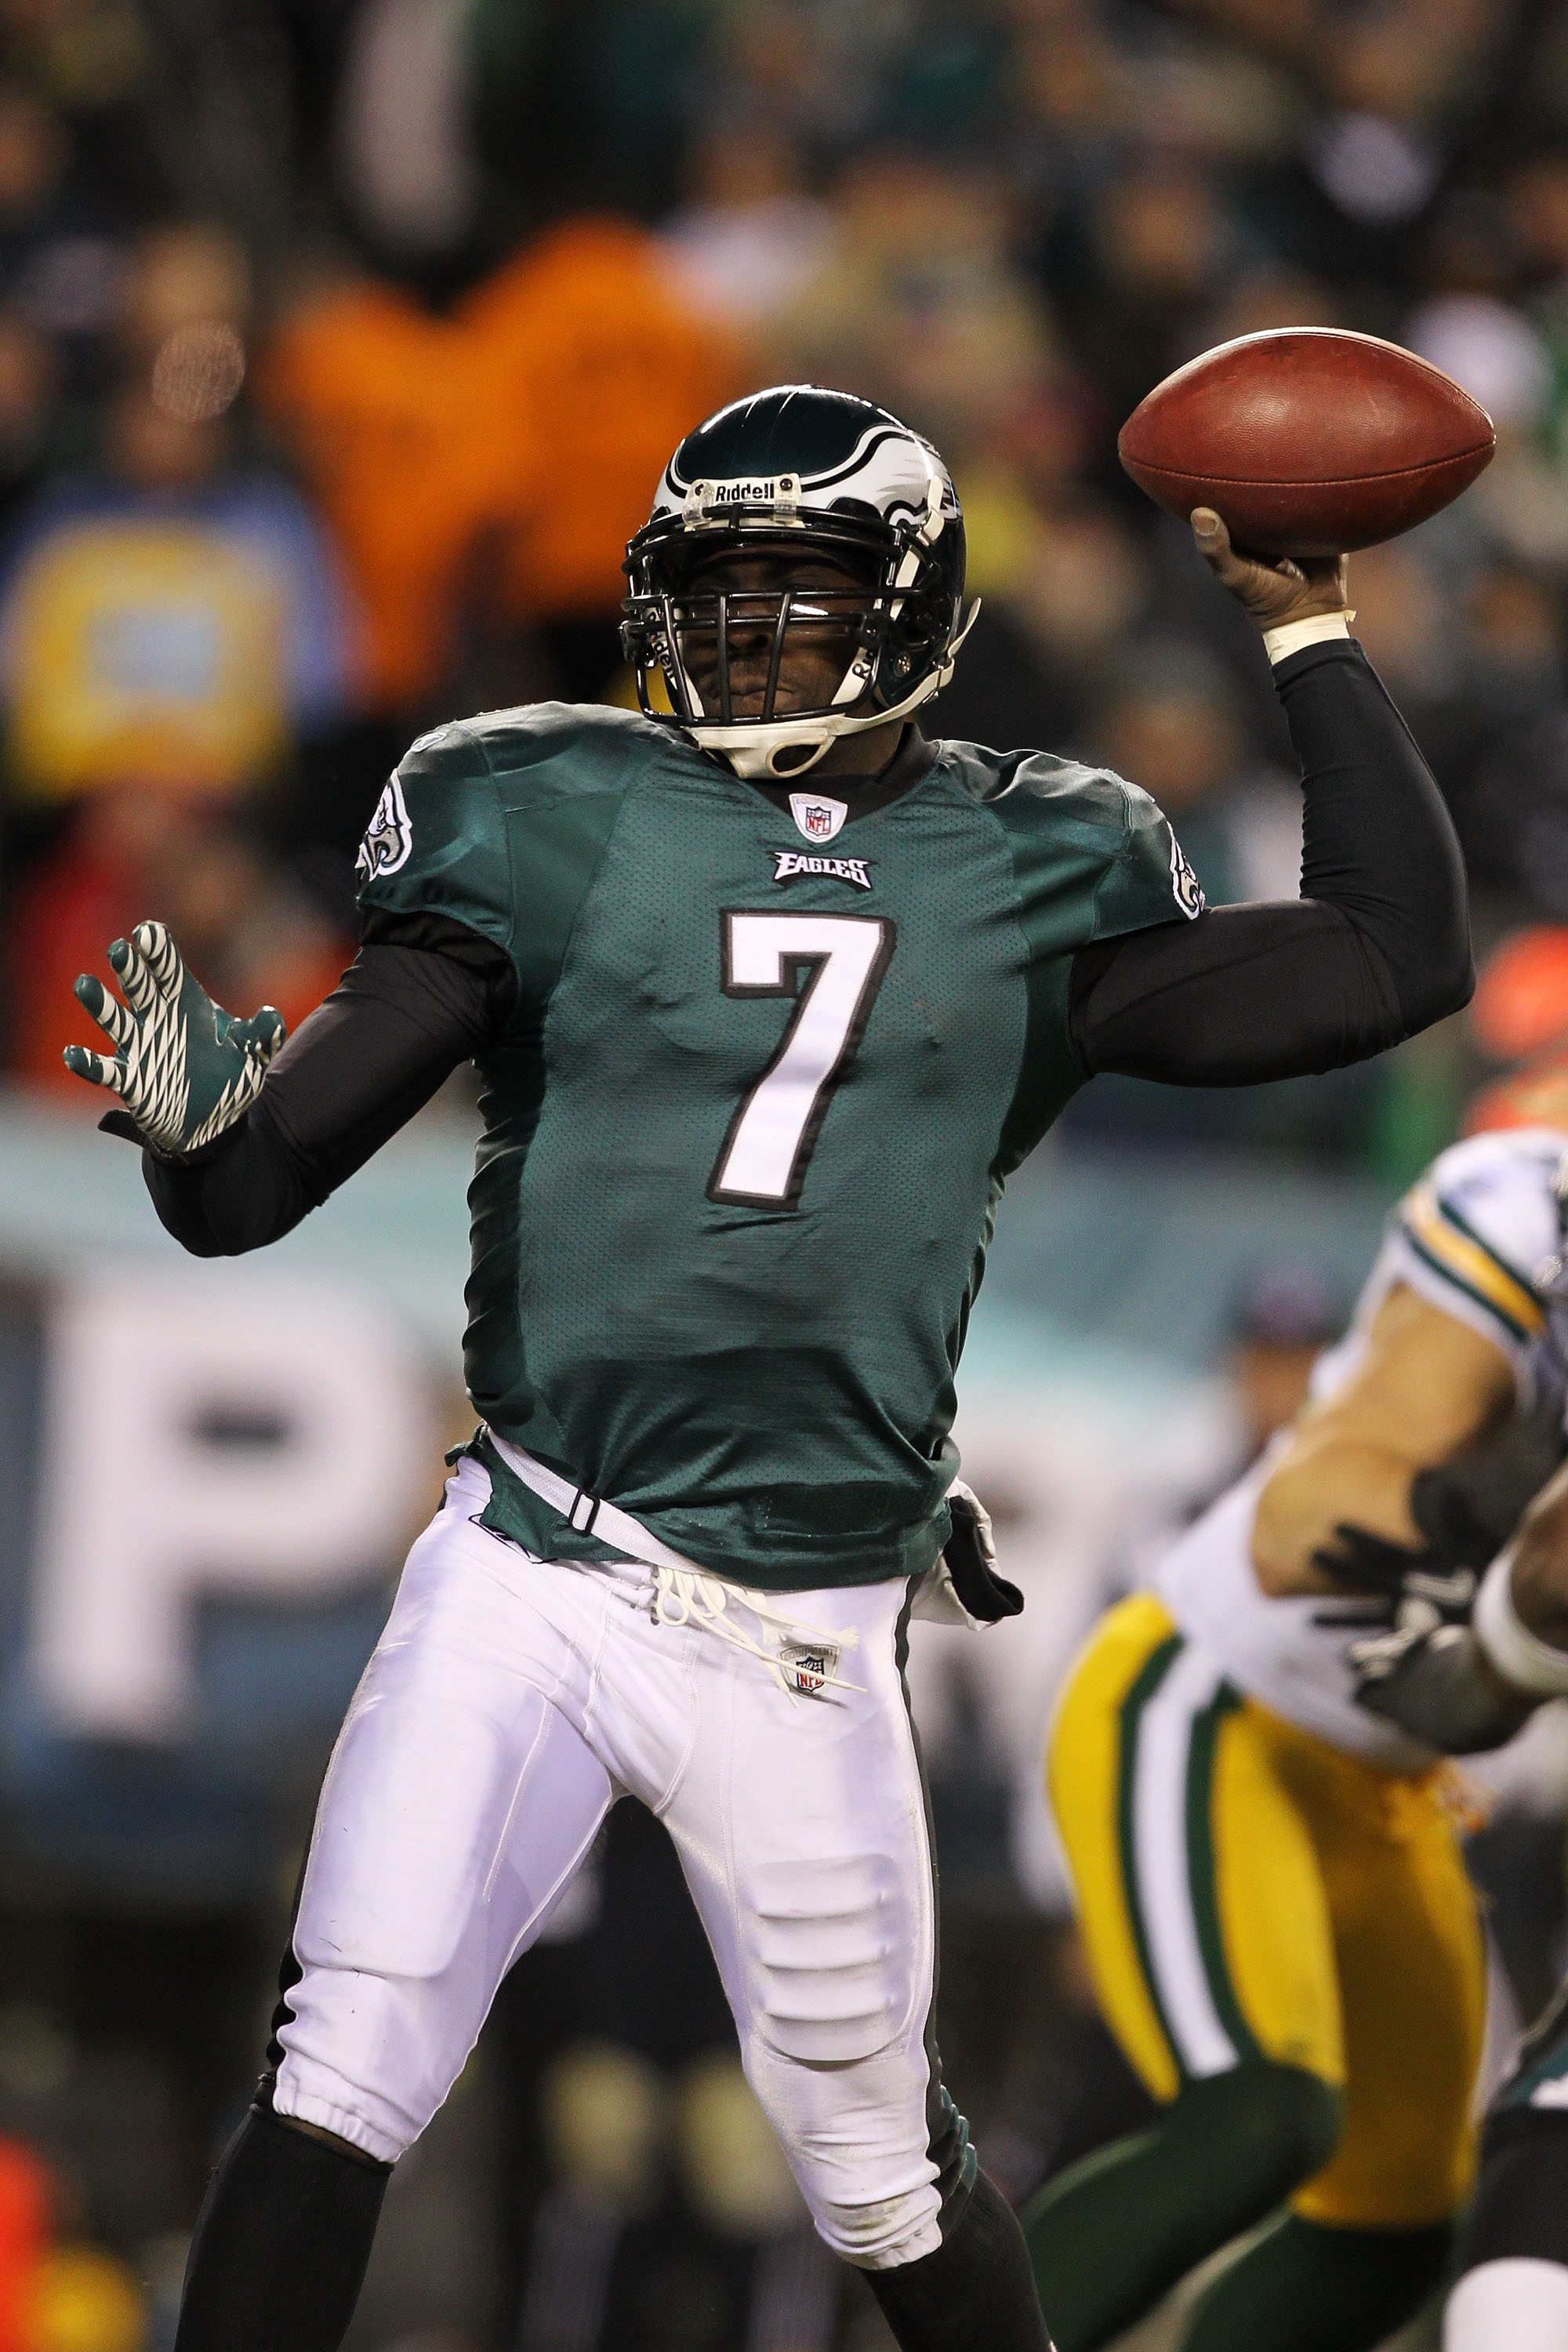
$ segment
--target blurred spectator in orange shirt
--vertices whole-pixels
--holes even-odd
[[[1463,1128],[1467,1135],[1504,1127],[1562,1126],[1568,1118],[1568,929],[1539,924],[1510,934],[1481,962],[1476,992],[1466,1021],[1471,1041],[1493,1066],[1508,1065],[1479,1089],[1468,1106]]]
[[[741,365],[717,333],[696,323],[673,289],[654,240],[637,228],[607,219],[566,224],[521,253],[440,320],[389,288],[359,281],[321,292],[283,324],[263,374],[263,400],[305,469],[352,569],[367,618],[369,692],[378,711],[415,710],[437,694],[452,660],[464,602],[478,595],[516,625],[617,614],[625,540],[645,517],[668,447],[741,385]]]
[[[351,572],[365,620],[365,694],[373,709],[394,714],[409,709],[438,686],[451,651],[458,586],[466,555],[498,510],[495,485],[516,473],[521,428],[500,409],[475,341],[394,288],[366,278],[327,287],[307,296],[282,322],[262,370],[259,389],[263,404],[310,483]]]
[[[644,521],[668,453],[695,424],[747,386],[743,355],[714,328],[700,324],[679,295],[656,242],[637,227],[605,217],[564,223],[527,249],[466,299],[455,323],[474,337],[499,401],[521,429],[512,472],[501,488],[507,533],[500,586],[503,607],[521,619],[551,621],[617,614],[624,590],[621,565],[628,538]]]

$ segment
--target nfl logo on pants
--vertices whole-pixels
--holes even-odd
[[[813,1696],[826,1688],[834,1675],[838,1654],[837,1647],[824,1644],[810,1645],[790,1643],[781,1646],[780,1660],[787,1687],[806,1696]]]

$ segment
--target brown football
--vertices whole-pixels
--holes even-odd
[[[1292,328],[1248,335],[1207,351],[1169,376],[1148,394],[1123,425],[1117,446],[1124,469],[1159,504],[1184,519],[1199,504],[1217,509],[1237,545],[1266,554],[1319,555],[1366,547],[1405,531],[1447,505],[1479,475],[1495,451],[1495,430],[1485,410],[1442,372],[1398,346],[1367,335],[1333,329]]]

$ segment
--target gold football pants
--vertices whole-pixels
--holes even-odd
[[[1447,2218],[1465,2199],[1473,2165],[1469,2107],[1484,2024],[1485,1969],[1476,1907],[1442,1789],[1443,1768],[1415,1777],[1384,1774],[1297,1728],[1236,1688],[1152,1596],[1137,1595],[1109,1613],[1080,1656],[1058,1708],[1047,1756],[1048,1791],[1068,1858],[1089,1968],[1107,2021],[1152,2095],[1168,2102],[1186,2081],[1259,2059],[1307,2069],[1342,2091],[1346,2126],[1335,2157],[1290,2202],[1305,2219],[1336,2226],[1416,2227]]]

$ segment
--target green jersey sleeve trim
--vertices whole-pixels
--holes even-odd
[[[1203,908],[1202,892],[1166,818],[1152,797],[1114,772],[1047,753],[999,753],[969,744],[945,744],[942,750],[960,783],[987,808],[1007,837],[1018,893],[1018,917],[1032,961],[1067,953],[1095,941],[1195,916]]]
[[[1104,780],[1117,788],[1122,797],[1125,829],[1121,845],[1095,888],[1092,940],[1098,941],[1183,919],[1194,919],[1205,908],[1202,888],[1178,842],[1172,824],[1150,795],[1110,771],[1103,771]]]
[[[969,744],[943,744],[945,767],[997,823],[1010,857],[1027,995],[1026,1032],[1016,1083],[1000,1135],[994,1173],[1003,1180],[1020,1163],[1087,1077],[1071,1044],[1068,1003],[1073,957],[1093,942],[1191,917],[1202,908],[1202,895],[1163,813],[1150,796],[1111,772],[1041,752],[998,753]]]

